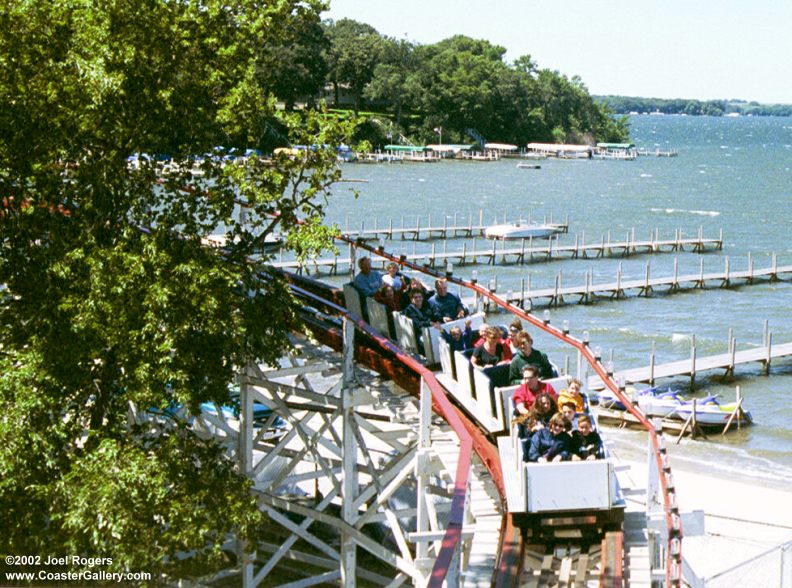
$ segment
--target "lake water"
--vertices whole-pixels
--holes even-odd
[[[444,162],[437,164],[345,164],[344,177],[364,180],[368,183],[338,184],[330,204],[328,220],[343,226],[386,226],[390,218],[398,227],[403,214],[409,227],[419,215],[424,226],[430,213],[433,225],[441,225],[444,216],[478,220],[479,210],[485,210],[485,221],[524,218],[563,220],[568,214],[570,227],[560,244],[574,244],[574,235],[584,233],[587,242],[598,242],[607,231],[619,241],[633,228],[638,239],[645,239],[657,228],[661,238],[672,238],[676,228],[693,237],[702,226],[705,237],[715,237],[723,229],[723,251],[669,253],[598,259],[564,259],[519,266],[455,267],[455,275],[468,278],[474,268],[483,284],[497,275],[498,291],[519,290],[521,279],[530,277],[533,288],[551,287],[560,271],[565,285],[584,284],[586,271],[592,270],[595,282],[613,281],[621,262],[624,279],[644,278],[647,260],[653,277],[673,275],[674,258],[678,259],[680,275],[697,273],[703,257],[705,271],[722,271],[728,255],[732,271],[748,269],[747,254],[753,254],[755,269],[769,266],[774,251],[780,265],[792,265],[792,118],[736,118],[633,116],[631,136],[638,147],[679,150],[678,158],[641,157],[634,161],[542,161],[540,170],[518,169],[514,159],[486,163]],[[695,333],[699,356],[726,352],[729,328],[733,329],[739,350],[762,344],[763,321],[768,319],[775,343],[792,342],[792,284],[786,280],[728,289],[689,290],[671,296],[659,291],[650,297],[617,301],[601,300],[588,306],[572,304],[552,309],[552,322],[569,321],[574,335],[588,329],[593,346],[600,346],[606,359],[612,354],[616,370],[648,365],[653,341],[659,362],[689,358],[691,337]],[[734,378],[724,379],[721,372],[699,374],[695,394],[719,393],[726,402],[734,399],[736,386],[740,386],[746,408],[752,412],[756,424],[722,438],[718,433],[706,441],[688,441],[672,448],[673,458],[780,483],[792,480],[792,359],[775,362],[768,378],[759,364],[738,366]],[[535,333],[536,345],[562,366],[566,350],[552,339]],[[643,439],[637,432],[608,432],[625,443],[643,447]],[[386,248],[395,253],[412,253],[412,241],[388,241]],[[688,379],[659,381],[687,391]],[[448,243],[449,250],[462,250],[462,238]],[[357,200],[351,194],[352,187],[361,193]],[[418,251],[432,246],[419,243]]]

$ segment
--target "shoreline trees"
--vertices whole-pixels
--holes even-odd
[[[334,102],[337,107],[341,101],[337,88],[343,86],[349,89],[355,113],[361,110],[363,100],[373,109],[388,111],[393,121],[392,138],[399,133],[429,142],[435,136],[434,129],[442,126],[445,141],[451,143],[471,142],[470,128],[491,141],[524,144],[533,141],[577,142],[622,141],[629,137],[625,118],[615,118],[607,108],[595,102],[579,77],[568,78],[556,71],[541,68],[528,56],[519,57],[514,63],[506,63],[504,48],[483,40],[457,35],[431,45],[421,45],[380,35],[371,27],[349,19],[324,22],[331,47],[332,62],[345,64],[346,70],[336,66],[330,79],[334,89]]]

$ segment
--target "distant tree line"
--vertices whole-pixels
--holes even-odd
[[[556,71],[540,68],[528,54],[508,64],[504,59],[505,49],[489,42],[458,35],[428,46],[381,35],[371,26],[349,19],[322,22],[322,35],[313,22],[283,52],[289,58],[281,61],[277,75],[288,79],[288,83],[280,81],[272,87],[288,109],[301,101],[310,102],[323,95],[330,105],[364,113],[364,122],[359,128],[359,136],[374,143],[397,142],[401,136],[417,142],[438,141],[441,128],[443,143],[466,143],[482,137],[489,141],[523,144],[532,141],[573,142],[620,141],[628,138],[627,117],[614,117],[607,106],[594,101],[579,76],[570,78]],[[281,51],[277,48],[270,48],[274,55]]]
[[[739,100],[714,100],[704,101],[688,99],[669,99],[617,96],[594,96],[595,101],[618,114],[660,112],[664,114],[674,114],[720,116],[736,113],[742,115],[769,116],[792,116],[792,105],[782,104],[761,104],[755,101],[750,102]]]

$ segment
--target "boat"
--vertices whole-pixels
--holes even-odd
[[[541,165],[537,164],[518,163],[515,167],[522,169],[541,169]]]
[[[751,413],[742,409],[737,402],[724,403],[720,403],[713,398],[707,402],[701,401],[697,401],[695,407],[697,424],[707,426],[725,426],[731,418],[739,419],[741,423],[750,423],[753,421]],[[675,409],[675,417],[685,421],[692,415],[693,409],[693,401],[679,406]],[[738,416],[731,417],[737,412]]]
[[[597,405],[603,408],[622,411],[626,410],[626,408],[619,398],[611,390],[606,388],[595,395],[594,399]]]
[[[489,226],[485,230],[485,237],[492,239],[516,239],[539,238],[548,238],[553,235],[560,232],[560,228],[552,225],[516,222]]]
[[[670,389],[662,392],[654,388],[649,388],[637,392],[634,396],[640,409],[649,417],[674,418],[679,418],[675,414],[678,408],[686,406],[692,405],[692,400],[687,399],[678,391]],[[705,397],[697,400],[699,406],[712,402],[716,402],[716,396],[709,395]]]
[[[657,417],[681,421],[685,421],[693,414],[694,400],[686,398],[678,391],[670,389],[660,391],[654,388],[648,388],[643,390],[633,392],[632,397],[642,412],[648,417],[653,418]],[[709,395],[695,400],[696,420],[698,425],[707,426],[724,426],[738,409],[738,402],[720,403],[717,399],[717,395]],[[625,410],[624,404],[609,390],[604,390],[598,394],[596,398],[599,405],[604,408],[614,410]],[[740,408],[739,414],[740,422],[745,423],[752,423],[752,414]]]

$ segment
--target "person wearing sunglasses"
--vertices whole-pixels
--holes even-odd
[[[561,413],[556,413],[550,420],[547,427],[536,432],[532,435],[527,461],[540,463],[566,461],[570,459],[574,451],[572,438],[568,432],[571,428],[569,421]]]

